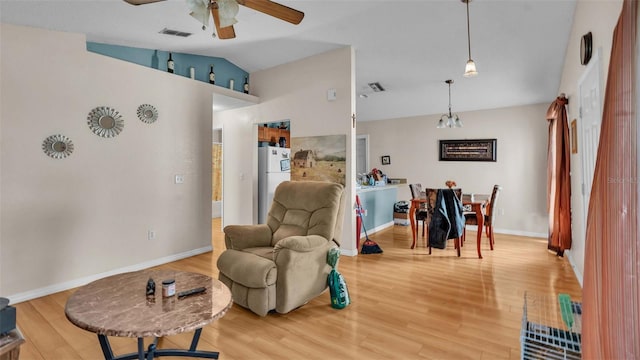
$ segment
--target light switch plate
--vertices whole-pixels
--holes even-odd
[[[184,175],[175,175],[175,184],[183,184],[184,182]]]
[[[337,99],[337,93],[336,89],[332,89],[334,88],[327,90],[327,100],[329,101],[333,101]]]

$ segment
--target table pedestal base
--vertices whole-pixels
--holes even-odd
[[[190,357],[195,358],[199,358],[218,359],[219,352],[201,351],[196,350],[202,329],[200,328],[195,331],[189,350],[175,349],[157,349],[158,338],[155,338],[154,342],[148,346],[148,348],[145,352],[144,345],[144,338],[138,337],[138,352],[123,355],[115,357],[112,350],[107,336],[98,334],[98,338],[104,355],[106,360],[150,360],[162,356]]]

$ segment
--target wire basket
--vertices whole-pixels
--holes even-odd
[[[567,360],[581,359],[581,333],[582,323],[581,319],[582,309],[582,303],[571,301],[568,295],[562,293],[556,298],[549,296],[533,295],[525,292],[521,333],[521,359],[532,360],[562,359]]]

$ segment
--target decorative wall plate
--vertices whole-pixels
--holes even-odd
[[[592,34],[590,31],[581,37],[580,50],[580,61],[582,65],[587,65],[591,58],[592,54]]]
[[[57,134],[48,137],[43,141],[42,148],[45,153],[49,156],[56,159],[60,159],[65,158],[73,152],[74,148],[73,142],[67,137],[63,135]]]
[[[87,122],[91,130],[98,136],[109,138],[114,137],[122,131],[124,126],[124,121],[119,113],[114,109],[102,106],[94,108],[89,114],[87,118]]]
[[[140,120],[145,123],[149,124],[155,122],[158,118],[158,112],[155,107],[149,104],[143,104],[138,107],[137,111],[137,115]]]

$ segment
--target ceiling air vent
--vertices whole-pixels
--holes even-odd
[[[374,82],[368,84],[371,89],[375,92],[382,92],[386,90],[381,86],[381,85],[379,82]]]
[[[181,37],[187,37],[192,35],[192,33],[190,33],[174,30],[166,28],[165,28],[158,33],[163,34]]]

